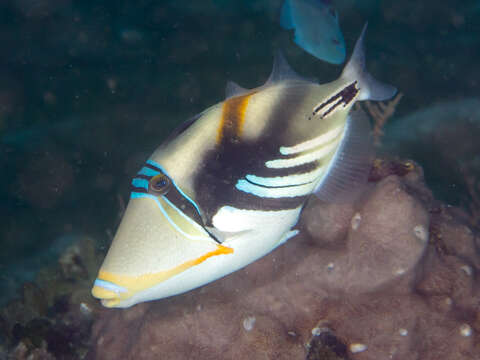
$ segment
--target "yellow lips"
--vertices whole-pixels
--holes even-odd
[[[92,295],[97,298],[102,300],[101,301],[103,306],[108,307],[113,307],[119,303],[120,299],[117,293],[99,286],[95,285],[92,290]]]
[[[92,290],[92,294],[94,297],[108,300],[116,298],[118,298],[118,294],[115,292],[104,288],[97,285],[95,285]]]
[[[216,249],[205,254],[195,259],[183,263],[169,270],[155,273],[150,273],[139,276],[133,276],[114,274],[101,269],[96,280],[92,291],[92,295],[97,298],[102,300],[102,304],[107,307],[113,307],[117,305],[122,301],[127,299],[136,293],[147,289],[180,273],[191,267],[199,264],[213,256],[233,253],[233,249],[222,245],[217,245]]]

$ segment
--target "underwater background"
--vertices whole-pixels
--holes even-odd
[[[338,77],[343,67],[318,60],[293,43],[293,33],[282,28],[278,22],[282,0],[233,1],[221,0],[183,1],[4,0],[0,2],[0,246],[0,307],[23,298],[20,313],[25,312],[25,306],[43,309],[44,317],[55,317],[67,301],[65,297],[78,283],[84,287],[82,301],[89,314],[95,301],[87,295],[99,263],[106,252],[126,204],[131,179],[148,156],[177,125],[223,99],[226,82],[232,80],[247,88],[263,84],[269,75],[275,50],[282,49],[294,71],[324,83]],[[331,2],[338,12],[348,56],[364,24],[368,21],[366,40],[367,67],[375,77],[397,87],[402,95],[388,110],[371,110],[372,124],[387,121],[379,126],[378,155],[414,160],[422,166],[427,184],[439,200],[465,210],[465,217],[473,229],[480,227],[480,195],[478,185],[480,170],[480,1],[433,0],[413,1],[338,0]],[[49,334],[45,329],[52,323],[29,324],[24,318],[15,329],[12,325],[16,320],[3,317],[0,322],[0,358],[21,339],[34,333]],[[87,238],[88,260],[81,259],[71,246]],[[88,326],[79,332],[73,343],[88,348],[89,330]],[[58,349],[57,358],[78,358],[83,354],[67,347]]]

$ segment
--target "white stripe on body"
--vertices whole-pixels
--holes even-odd
[[[235,186],[239,190],[259,197],[268,198],[272,198],[295,197],[309,195],[313,190],[315,184],[325,171],[325,167],[321,166],[307,173],[270,177],[262,177],[252,174],[247,174],[244,179],[238,180]],[[296,145],[289,147],[280,147],[279,152],[283,155],[297,154],[296,156],[286,159],[278,159],[270,160],[265,162],[265,167],[278,169],[294,167],[319,160],[331,154],[337,147],[343,133],[344,126],[339,126],[317,137]],[[312,151],[305,153],[306,151],[314,149]]]
[[[289,147],[283,147],[285,146],[280,147],[280,153],[283,155],[289,155],[297,153],[306,151],[325,144],[331,141],[339,136],[343,131],[344,127],[343,125],[335,128],[317,137],[299,144]]]
[[[310,183],[292,186],[272,188],[259,186],[249,182],[243,179],[240,179],[235,186],[238,190],[255,195],[256,196],[266,198],[278,198],[293,197],[304,196],[310,194],[315,187],[315,184],[311,182]]]
[[[315,181],[321,174],[324,170],[324,167],[319,167],[314,170],[306,173],[298,174],[294,174],[286,176],[268,177],[261,177],[254,175],[249,174],[245,176],[246,180],[255,184],[268,187],[279,187],[292,186],[303,185]]]
[[[338,145],[338,141],[334,141],[314,151],[288,159],[281,159],[269,160],[264,164],[269,168],[277,168],[275,169],[288,168],[298,166],[318,160],[329,155],[336,149]]]

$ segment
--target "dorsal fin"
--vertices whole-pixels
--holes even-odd
[[[228,81],[226,87],[225,94],[226,92],[226,99],[236,96],[238,96],[246,94],[249,90],[249,89],[244,88],[232,81]]]
[[[178,125],[177,126],[168,136],[162,143],[162,146],[166,145],[185,131],[194,123],[201,117],[212,110],[217,108],[222,105],[216,104],[193,116]]]
[[[392,98],[397,92],[396,88],[390,85],[381,83],[375,79],[366,70],[365,61],[364,39],[368,23],[366,23],[363,28],[360,36],[355,45],[353,53],[350,59],[342,72],[341,77],[345,79],[349,82],[358,81],[358,85],[360,89],[360,93],[357,100],[371,100],[380,101]]]
[[[275,53],[274,58],[273,68],[269,77],[265,84],[257,88],[253,89],[247,89],[242,87],[236,83],[232,81],[228,81],[226,87],[226,99],[236,96],[244,95],[245,94],[257,90],[257,91],[276,83],[288,80],[293,81],[310,82],[316,82],[316,79],[309,79],[301,76],[296,73],[289,65],[281,51],[277,50]]]
[[[277,50],[275,53],[274,58],[273,68],[271,73],[267,81],[264,86],[269,85],[286,80],[290,80],[305,81],[311,82],[310,80],[303,77],[297,74],[289,65],[281,51]]]

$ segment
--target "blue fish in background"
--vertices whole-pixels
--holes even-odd
[[[344,62],[346,54],[344,39],[339,25],[337,11],[332,7],[331,0],[285,0],[281,13],[280,24],[284,29],[295,29],[295,43],[312,55],[322,60],[335,64],[340,64]]]

